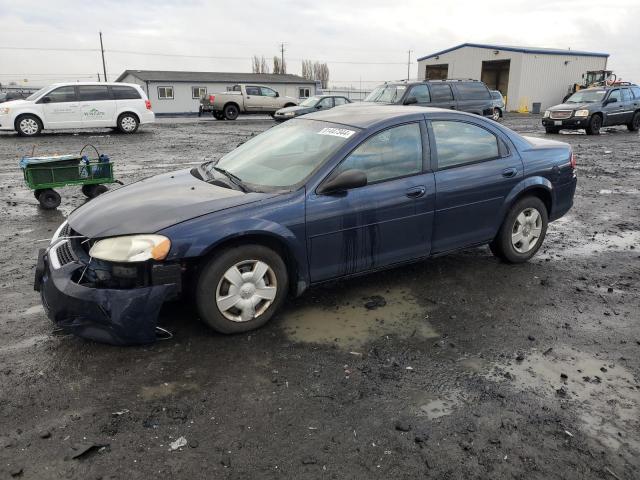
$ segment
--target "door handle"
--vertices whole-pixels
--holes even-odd
[[[515,168],[508,168],[504,170],[503,169],[502,176],[507,178],[511,178],[515,177],[517,173],[517,169]]]
[[[406,192],[406,196],[410,198],[419,198],[425,195],[426,191],[426,187],[424,186],[418,186],[410,189]]]

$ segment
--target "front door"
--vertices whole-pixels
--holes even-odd
[[[311,281],[315,282],[387,266],[392,264],[429,255],[435,195],[433,173],[424,169],[422,135],[426,133],[423,122],[415,122],[387,129],[370,137],[362,143],[329,175],[329,179],[343,171],[353,169],[365,171],[369,185],[335,194],[318,194],[310,192],[307,198],[307,244]]]
[[[82,127],[111,127],[116,126],[116,101],[114,100],[108,87],[103,85],[82,85],[77,87],[81,110],[82,120]]]
[[[523,177],[523,165],[515,150],[508,148],[505,140],[497,133],[470,121],[434,120],[430,124],[434,140],[437,169],[435,174],[436,190],[436,207],[432,245],[433,253],[439,253],[489,241],[494,237],[501,223],[500,213],[506,197]]]
[[[266,111],[267,106],[269,99],[263,96],[261,90],[259,86],[246,86],[245,89],[246,94],[244,103],[246,112],[261,112]]]
[[[611,91],[606,100],[607,104],[603,106],[604,117],[603,122],[603,126],[618,125],[624,122],[624,117],[627,109],[622,100],[622,94],[620,89],[616,89]]]
[[[45,128],[76,128],[81,126],[81,116],[79,104],[77,99],[75,86],[64,86],[53,90],[36,102],[42,106],[45,126]]]
[[[264,100],[264,111],[269,112],[274,112],[280,108],[277,103],[277,95],[278,95],[276,91],[270,88],[266,87],[261,87],[261,93]]]

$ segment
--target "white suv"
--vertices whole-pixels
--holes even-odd
[[[42,129],[66,129],[104,127],[115,127],[124,133],[135,133],[140,124],[151,123],[156,119],[151,109],[151,104],[143,90],[138,85],[121,83],[94,83],[78,83],[56,84],[43,88],[25,99],[11,101],[0,104],[0,130],[14,130],[24,137],[38,135]]]

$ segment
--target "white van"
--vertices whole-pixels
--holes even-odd
[[[42,129],[67,129],[105,127],[114,127],[125,133],[135,133],[140,124],[151,123],[156,119],[151,109],[151,104],[141,87],[135,84],[90,82],[92,83],[60,83],[43,88],[25,99],[5,102],[0,105],[0,130],[14,130],[23,136],[34,136],[39,134]]]

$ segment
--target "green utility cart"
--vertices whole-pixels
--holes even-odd
[[[57,208],[61,202],[61,197],[53,188],[71,185],[81,185],[83,194],[89,198],[93,198],[108,190],[104,184],[117,183],[113,176],[113,165],[108,156],[103,154],[99,154],[96,149],[97,158],[92,160],[87,155],[83,155],[84,147],[78,155],[65,155],[41,157],[24,157],[20,162],[26,185],[32,189],[42,208],[49,210]]]

